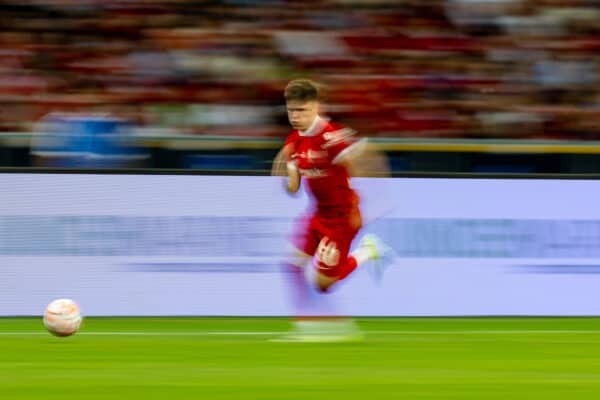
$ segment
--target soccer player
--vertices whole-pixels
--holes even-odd
[[[368,166],[372,166],[375,158],[366,156],[368,152],[366,139],[360,139],[355,131],[330,121],[319,114],[320,99],[318,86],[310,80],[298,79],[290,82],[285,89],[285,96],[288,118],[293,130],[273,163],[272,175],[287,176],[286,191],[296,193],[304,182],[315,203],[314,211],[304,225],[299,226],[294,238],[295,252],[288,268],[296,280],[296,304],[301,303],[303,296],[301,288],[305,281],[321,292],[329,292],[332,286],[348,277],[359,265],[369,260],[379,259],[383,250],[381,243],[371,235],[366,235],[353,253],[349,254],[351,245],[363,225],[359,197],[350,185],[350,177],[358,174]],[[376,165],[384,170],[385,163],[379,161]]]

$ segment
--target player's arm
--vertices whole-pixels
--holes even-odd
[[[295,162],[291,159],[292,151],[292,145],[286,144],[279,152],[273,162],[271,171],[271,175],[276,176],[287,176],[286,188],[289,193],[297,193],[301,184],[301,177]]]
[[[351,142],[343,150],[338,153],[334,159],[334,163],[345,166],[351,176],[356,177],[384,177],[389,176],[389,167],[387,158],[384,153],[376,149],[374,145],[368,142],[366,138]]]
[[[346,164],[351,176],[358,177],[386,177],[390,176],[390,172],[388,160],[385,154],[381,151],[375,148],[373,144],[367,142],[363,145],[358,154],[350,156]]]

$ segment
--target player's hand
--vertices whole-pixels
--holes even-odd
[[[287,170],[288,176],[286,188],[289,193],[297,193],[299,190],[301,182],[301,176],[299,171],[297,167],[293,166],[288,163],[288,167]]]
[[[271,173],[272,176],[288,176],[287,167],[287,161],[284,156],[283,153],[280,152],[274,160],[272,164]]]

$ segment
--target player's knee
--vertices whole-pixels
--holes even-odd
[[[328,268],[335,268],[339,263],[341,258],[340,255],[340,251],[336,242],[332,240],[325,236],[319,243],[316,252],[315,257],[319,267]]]

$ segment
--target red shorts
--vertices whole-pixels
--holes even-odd
[[[340,266],[345,263],[349,253],[352,242],[360,229],[360,224],[352,223],[352,218],[348,215],[330,218],[317,213],[304,221],[299,227],[294,239],[294,244],[298,249],[311,256],[315,256],[315,264],[321,274],[330,277],[335,277],[339,275]],[[361,217],[358,210],[354,210],[355,216]]]

